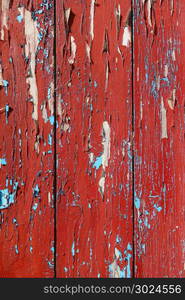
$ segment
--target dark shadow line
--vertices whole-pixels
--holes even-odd
[[[132,72],[131,78],[132,76],[132,144],[131,142],[132,148],[132,215],[132,222],[133,230],[132,236],[133,254],[132,275],[133,278],[135,278],[135,207],[134,203],[135,197],[135,107],[134,80],[134,73],[135,69],[134,60],[134,28],[135,24],[134,19],[134,14],[135,0],[131,0],[131,54],[132,52],[131,62],[132,66],[131,67],[132,69],[131,74]]]
[[[56,105],[57,97],[57,58],[56,54],[57,54],[56,50],[57,44],[57,35],[56,16],[57,16],[56,9],[57,11],[56,4],[56,0],[54,0],[54,11],[53,16],[54,20],[53,21],[54,31],[53,50],[54,64],[53,68],[54,90],[54,129],[53,127],[54,135],[54,168],[54,179],[53,186],[54,206],[54,278],[58,277],[57,276],[57,103]]]

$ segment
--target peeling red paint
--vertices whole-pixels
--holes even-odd
[[[42,115],[42,106],[45,102],[48,117],[50,116],[48,94],[48,89],[53,80],[53,60],[52,56],[53,38],[53,8],[41,7],[42,1],[21,1],[21,8],[18,1],[0,1],[7,4],[6,10],[1,15],[1,33],[3,32],[0,43],[2,78],[7,82],[7,87],[0,86],[0,106],[1,110],[0,119],[0,157],[5,157],[7,164],[0,169],[0,190],[8,190],[11,196],[15,192],[14,202],[7,209],[0,209],[0,277],[52,277],[54,273],[53,264],[53,254],[50,249],[54,240],[53,217],[53,155],[47,152],[54,150],[54,146],[48,145],[48,134],[53,135],[53,127],[50,122],[44,123]],[[29,36],[29,47],[26,51],[25,13],[31,17],[36,29],[36,39],[39,39],[38,32],[44,36],[32,48],[33,36]],[[34,96],[31,92],[31,79],[36,81],[38,93],[38,113],[33,118],[34,106],[34,101],[30,98]],[[1,195],[1,201],[5,201],[5,196]],[[22,18],[20,9],[24,10]],[[42,13],[36,13],[41,9]],[[35,86],[32,91],[35,92]],[[28,31],[33,28],[29,27]]]
[[[185,277],[184,188],[185,161],[184,156],[184,86],[183,75],[185,71],[183,61],[185,31],[182,25],[185,8],[183,1],[161,0],[106,0],[36,0],[0,0],[0,176],[0,277],[104,277],[117,278],[140,277]]]
[[[57,42],[59,46],[57,52],[57,105],[62,113],[57,118],[59,125],[57,131],[58,187],[57,210],[57,277],[121,277],[121,270],[125,270],[125,277],[129,276],[126,270],[127,263],[132,263],[115,256],[115,248],[119,248],[123,256],[128,244],[132,244],[132,176],[131,163],[128,152],[132,133],[132,94],[131,71],[131,45],[123,47],[122,40],[130,7],[130,1],[107,1],[70,1],[57,2]],[[73,65],[69,64],[69,60],[71,53],[71,36],[76,42],[76,57]],[[66,10],[70,10],[73,17],[67,30],[63,31]],[[111,272],[110,267],[114,261],[117,267],[117,271]],[[99,167],[93,167],[99,157]],[[125,157],[121,154],[125,148]],[[74,244],[74,251],[70,251]]]
[[[135,1],[134,15],[137,16],[135,20],[134,51],[135,69],[134,84],[135,116],[135,194],[140,200],[140,207],[135,209],[135,271],[136,277],[185,277],[184,258],[184,242],[185,238],[184,227],[185,189],[184,180],[185,168],[184,151],[185,147],[184,132],[184,84],[182,75],[185,71],[182,61],[184,50],[184,32],[183,22],[185,5],[184,1],[143,1],[149,8],[150,14],[140,1]],[[139,112],[142,105],[142,119]],[[151,17],[151,23],[147,19]]]

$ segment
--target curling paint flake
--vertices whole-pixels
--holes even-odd
[[[94,22],[95,6],[96,0],[91,0],[90,11],[90,30],[91,42],[94,38]]]
[[[128,47],[130,46],[131,40],[131,32],[129,26],[126,26],[124,29],[123,37],[122,44],[123,46]]]
[[[29,90],[31,98],[32,96],[33,106],[33,111],[32,116],[33,120],[38,120],[38,92],[36,76],[36,58],[35,58],[38,45],[39,45],[39,34],[37,26],[37,22],[32,19],[32,17],[31,12],[25,9],[24,15],[25,25],[25,35],[26,39],[25,52],[26,57],[30,57],[30,72],[29,77],[27,77],[26,81],[29,85]]]
[[[4,26],[7,30],[8,28],[8,15],[10,0],[1,0],[1,40],[4,40]]]
[[[69,62],[69,64],[74,64],[76,55],[77,47],[76,42],[75,44],[75,40],[73,36],[71,36],[71,55],[68,60]]]
[[[102,160],[102,164],[104,171],[107,166],[108,168],[108,162],[110,158],[110,127],[107,121],[104,121],[103,124],[103,130],[102,134],[103,138],[102,142],[103,146],[104,150],[103,148]]]
[[[163,98],[161,98],[161,139],[168,138],[167,129],[167,121],[166,110],[164,104]]]

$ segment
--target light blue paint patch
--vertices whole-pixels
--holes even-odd
[[[166,184],[165,184],[162,189],[163,193],[166,193]]]
[[[55,118],[53,117],[55,116],[50,116],[49,119],[51,125],[54,125]]]
[[[48,136],[48,143],[51,147],[52,143],[52,137],[50,133]]]
[[[13,186],[13,190],[16,191],[18,187],[18,182],[14,182]]]
[[[48,260],[48,264],[49,268],[53,269],[54,267],[54,263],[49,261]]]
[[[16,18],[19,23],[21,23],[23,19],[22,15],[18,15]]]
[[[45,58],[48,58],[49,54],[49,50],[48,49],[44,49],[44,54]]]
[[[131,272],[130,261],[132,256],[129,252],[126,258],[127,260],[127,267],[126,265],[127,274],[127,278],[131,278]]]
[[[166,77],[162,78],[161,77],[161,81],[164,81],[168,87],[170,84],[170,82],[168,78]]]
[[[30,246],[30,253],[33,253],[33,248],[34,247]]]
[[[33,195],[34,197],[38,197],[40,192],[40,190],[37,184],[34,189],[33,187]]]
[[[128,251],[131,251],[132,249],[132,247],[130,243],[128,243],[127,248]]]
[[[49,149],[48,154],[52,154],[52,150],[50,150]]]
[[[43,35],[40,31],[38,34],[38,38],[39,42],[43,39]]]
[[[8,120],[10,108],[8,104],[6,104],[5,108],[6,120],[6,124],[8,124]]]
[[[4,87],[8,87],[9,83],[7,80],[3,80],[3,85]]]
[[[114,272],[113,268],[113,264],[110,264],[108,269],[109,269],[110,278],[111,277],[113,277]]]
[[[4,190],[0,190],[0,209],[5,209],[9,207],[10,205],[14,203],[14,198],[16,194],[16,190],[14,193],[10,193],[8,189],[2,189]]]
[[[114,263],[113,263],[111,264],[110,264],[108,268],[110,276],[108,277],[113,278],[114,277],[115,267]],[[125,278],[126,276],[125,272],[125,268],[124,267],[122,271],[118,265],[117,269],[117,273],[118,271],[119,278]]]
[[[6,180],[6,187],[8,187],[9,181],[7,177]]]
[[[148,73],[146,73],[145,76],[145,83],[148,83],[148,79],[149,79]]]
[[[120,244],[119,243],[121,242],[121,238],[118,234],[116,237],[116,243]]]
[[[125,278],[126,276],[125,272],[126,274],[125,269],[124,267],[122,271],[121,269],[120,271],[119,275],[120,273],[120,278]]]
[[[144,244],[142,244],[142,249],[144,254],[146,251],[146,245]]]
[[[73,242],[71,249],[72,256],[75,256],[75,242]]]
[[[155,76],[154,75],[154,80],[152,81],[151,88],[151,93],[152,95],[156,100],[159,96],[157,86],[157,84]]]
[[[159,213],[162,209],[163,208],[159,206],[158,207],[156,203],[154,206],[154,207]]]
[[[94,87],[97,88],[98,86],[97,82],[95,80],[94,82]]]
[[[7,80],[3,80],[3,86],[5,89],[5,94],[8,95],[8,90],[9,82]]]
[[[148,222],[148,217],[145,217],[144,224],[149,230],[150,228],[150,224]]]
[[[54,246],[53,248],[52,246],[50,249],[53,254],[54,254],[55,250]]]
[[[132,159],[132,154],[131,149],[128,149],[128,157],[131,161]]]
[[[90,109],[91,113],[93,110],[93,106],[94,105],[90,104]]]
[[[97,276],[99,279],[101,276],[101,274],[99,272]]]
[[[4,165],[3,166],[7,165],[6,159],[4,158],[0,158],[0,165]]]
[[[43,12],[43,10],[41,8],[40,10],[36,10],[35,13],[36,14],[42,14]]]
[[[96,168],[96,170],[100,168],[102,164],[102,156],[100,156],[96,158],[96,160],[93,165],[93,168]]]
[[[15,246],[15,253],[18,254],[19,254],[18,246],[16,244]]]
[[[135,194],[134,202],[136,209],[139,209],[140,207],[140,198],[138,198]]]
[[[51,87],[48,88],[47,97],[49,101],[51,98]]]
[[[35,203],[32,207],[33,210],[36,211],[38,207],[38,203]]]
[[[18,226],[18,223],[16,218],[14,218],[13,217],[12,222],[15,226]]]
[[[67,273],[68,272],[68,268],[66,267],[64,267],[64,272]]]

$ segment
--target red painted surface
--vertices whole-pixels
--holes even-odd
[[[148,6],[152,1],[135,1],[135,33],[134,37],[135,41],[134,55],[135,61],[134,91],[135,95],[135,188],[136,197],[140,198],[140,208],[135,210],[135,268],[137,277],[185,277],[184,261],[185,221],[184,217],[185,209],[185,184],[184,180],[185,168],[184,151],[185,147],[184,132],[184,82],[183,75],[185,71],[183,60],[185,43],[185,29],[182,25],[185,14],[185,1],[153,1],[151,8]]]
[[[54,238],[52,189],[53,185],[53,154],[47,151],[53,151],[53,146],[48,145],[48,135],[53,133],[53,126],[43,118],[45,105],[48,118],[51,114],[49,103],[53,106],[48,96],[48,90],[53,81],[52,51],[53,43],[52,24],[53,10],[41,6],[42,1],[22,1],[22,9],[18,10],[20,1],[1,1],[2,5],[8,5],[9,9],[3,11],[1,15],[1,62],[3,83],[1,80],[0,95],[0,158],[6,158],[6,165],[0,165],[0,173],[1,207],[13,197],[15,202],[0,210],[0,277],[53,277],[53,254],[52,249]],[[38,115],[32,115],[34,108],[31,98],[31,91],[28,80],[38,89]],[[34,48],[33,29],[37,24],[38,34],[35,28],[35,45],[40,32],[40,41],[37,49]],[[4,111],[5,106],[9,107],[9,113]],[[35,17],[35,21],[30,18],[31,14]],[[5,19],[7,20],[6,25],[2,26]],[[34,23],[28,24],[29,19]],[[26,37],[26,23],[27,25],[27,40]],[[36,65],[34,74],[34,61]],[[6,81],[9,83],[6,88]],[[38,13],[38,9],[43,11]],[[26,43],[28,48],[26,53]]]
[[[132,114],[131,44],[129,42],[128,47],[122,46],[123,30],[127,26],[130,9],[130,1],[126,1],[122,4],[118,1],[72,1],[57,1],[57,119],[58,123],[57,136],[57,186],[58,190],[57,205],[57,277],[120,277],[122,273],[126,276],[131,276],[132,268],[132,249],[128,245],[132,245],[132,181],[131,156]],[[75,57],[73,57],[73,48],[75,48]],[[101,156],[103,156],[103,160],[101,164]]]
[[[184,1],[120,0],[54,0],[20,1],[0,0],[0,7],[0,174],[0,277],[181,277],[185,277],[184,188],[184,96],[183,63],[185,31],[182,25],[185,12]],[[131,2],[134,10],[134,20],[132,28]],[[133,44],[131,34],[133,28]]]

